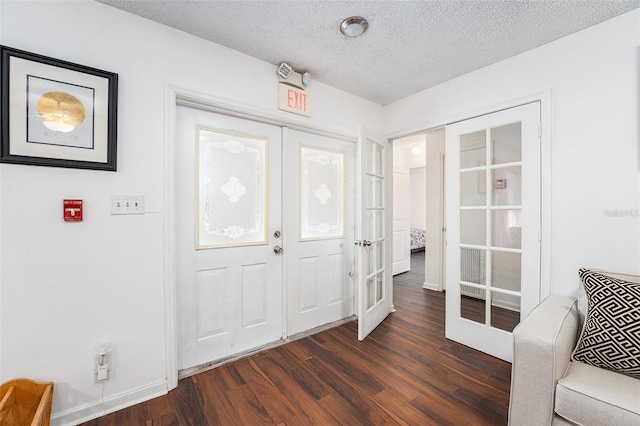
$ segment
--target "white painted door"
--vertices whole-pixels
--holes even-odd
[[[183,370],[247,351],[280,339],[283,333],[282,255],[277,252],[282,240],[274,235],[281,229],[281,128],[186,107],[178,106],[177,111],[176,183],[177,262],[178,332],[179,337],[178,368]]]
[[[392,200],[392,186],[388,180],[392,174],[391,150],[388,141],[361,127],[358,151],[359,180],[361,187],[357,194],[358,216],[356,223],[356,245],[357,271],[358,337],[361,341],[382,322],[393,309],[393,290],[391,260],[391,253],[386,246],[391,239],[392,219],[386,208],[387,200]]]
[[[393,249],[392,274],[395,275],[411,270],[410,262],[411,258],[410,251],[410,176],[410,169],[398,166],[393,166]]]
[[[284,180],[283,184],[284,204],[284,247],[286,251],[287,333],[292,335],[354,315],[354,272],[353,268],[355,208],[355,164],[354,160],[355,144],[291,129],[284,129]]]
[[[537,102],[467,120],[446,127],[446,165],[447,245],[446,337],[502,359],[512,362],[512,327],[538,303],[540,291],[540,140],[539,136],[540,106]],[[504,321],[512,317],[514,321]]]

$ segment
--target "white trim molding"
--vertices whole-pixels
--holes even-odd
[[[136,389],[115,395],[54,414],[51,418],[51,426],[57,426],[76,425],[134,405],[167,394],[167,382],[163,380]]]

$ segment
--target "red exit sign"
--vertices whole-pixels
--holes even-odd
[[[279,83],[279,97],[278,108],[281,110],[309,117],[311,116],[310,111],[310,98],[308,93],[301,89],[283,83]]]

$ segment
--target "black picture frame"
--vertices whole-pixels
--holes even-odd
[[[117,171],[117,110],[118,74],[4,46],[0,46],[0,92],[1,110],[0,121],[0,162],[18,164],[113,171]]]

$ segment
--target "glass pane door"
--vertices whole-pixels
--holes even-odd
[[[358,264],[358,304],[359,340],[364,339],[379,323],[383,321],[392,309],[391,258],[386,255],[386,243],[390,228],[391,217],[387,217],[386,207],[386,176],[391,175],[392,171],[388,160],[389,146],[388,142],[377,136],[373,136],[363,128],[359,143],[360,178],[361,192],[359,200],[360,219],[357,224],[357,233],[360,239],[356,241]]]
[[[446,128],[447,184],[447,291],[446,334],[449,338],[506,360],[511,358],[511,332],[527,312],[539,300],[540,270],[540,251],[538,235],[540,228],[540,155],[538,129],[540,119],[538,102],[452,124]]]
[[[511,332],[520,319],[521,236],[522,186],[521,182],[522,156],[522,144],[521,123],[518,122],[460,135],[460,177],[459,181],[460,201],[460,317]]]

